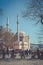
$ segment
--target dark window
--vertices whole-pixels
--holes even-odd
[[[19,39],[21,41],[23,41],[23,37],[21,35]]]

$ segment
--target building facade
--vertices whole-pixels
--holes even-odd
[[[15,49],[22,50],[27,50],[28,49],[29,51],[30,47],[30,41],[29,36],[26,35],[25,32],[21,32],[20,30],[19,35],[19,42],[18,39],[18,33],[15,34],[15,40],[13,44],[13,48]]]

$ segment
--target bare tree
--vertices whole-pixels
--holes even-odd
[[[41,25],[36,34],[37,35],[38,43],[41,43],[42,45],[43,41],[43,25]]]
[[[29,18],[29,17],[33,19],[36,19],[34,18],[38,19],[37,23],[36,23],[37,25],[40,21],[42,25],[43,23],[43,0],[29,0],[31,1],[27,0],[27,7],[25,8],[27,8],[25,12],[23,13],[23,17]]]
[[[12,47],[14,40],[14,35],[9,31],[10,32],[7,31],[5,32],[4,32],[2,36],[4,40],[6,46],[9,47],[9,46]]]
[[[37,34],[38,41],[39,43],[43,43],[43,0],[27,0],[26,5],[26,9],[23,13],[23,17],[29,19],[31,19],[36,21],[37,20],[37,22],[34,23],[36,24],[41,23],[39,30],[38,29],[36,36]],[[36,20],[35,20],[35,19],[36,19]]]

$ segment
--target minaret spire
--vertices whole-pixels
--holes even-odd
[[[17,34],[19,30],[19,20],[18,22],[19,16],[17,14]]]
[[[17,29],[18,39],[18,43],[19,41],[19,23],[18,19],[19,21],[19,16],[17,14]]]
[[[7,16],[7,20],[6,25],[7,31],[9,31],[9,18]]]

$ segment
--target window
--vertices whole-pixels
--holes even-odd
[[[21,41],[23,41],[23,37],[21,35],[19,39]]]

